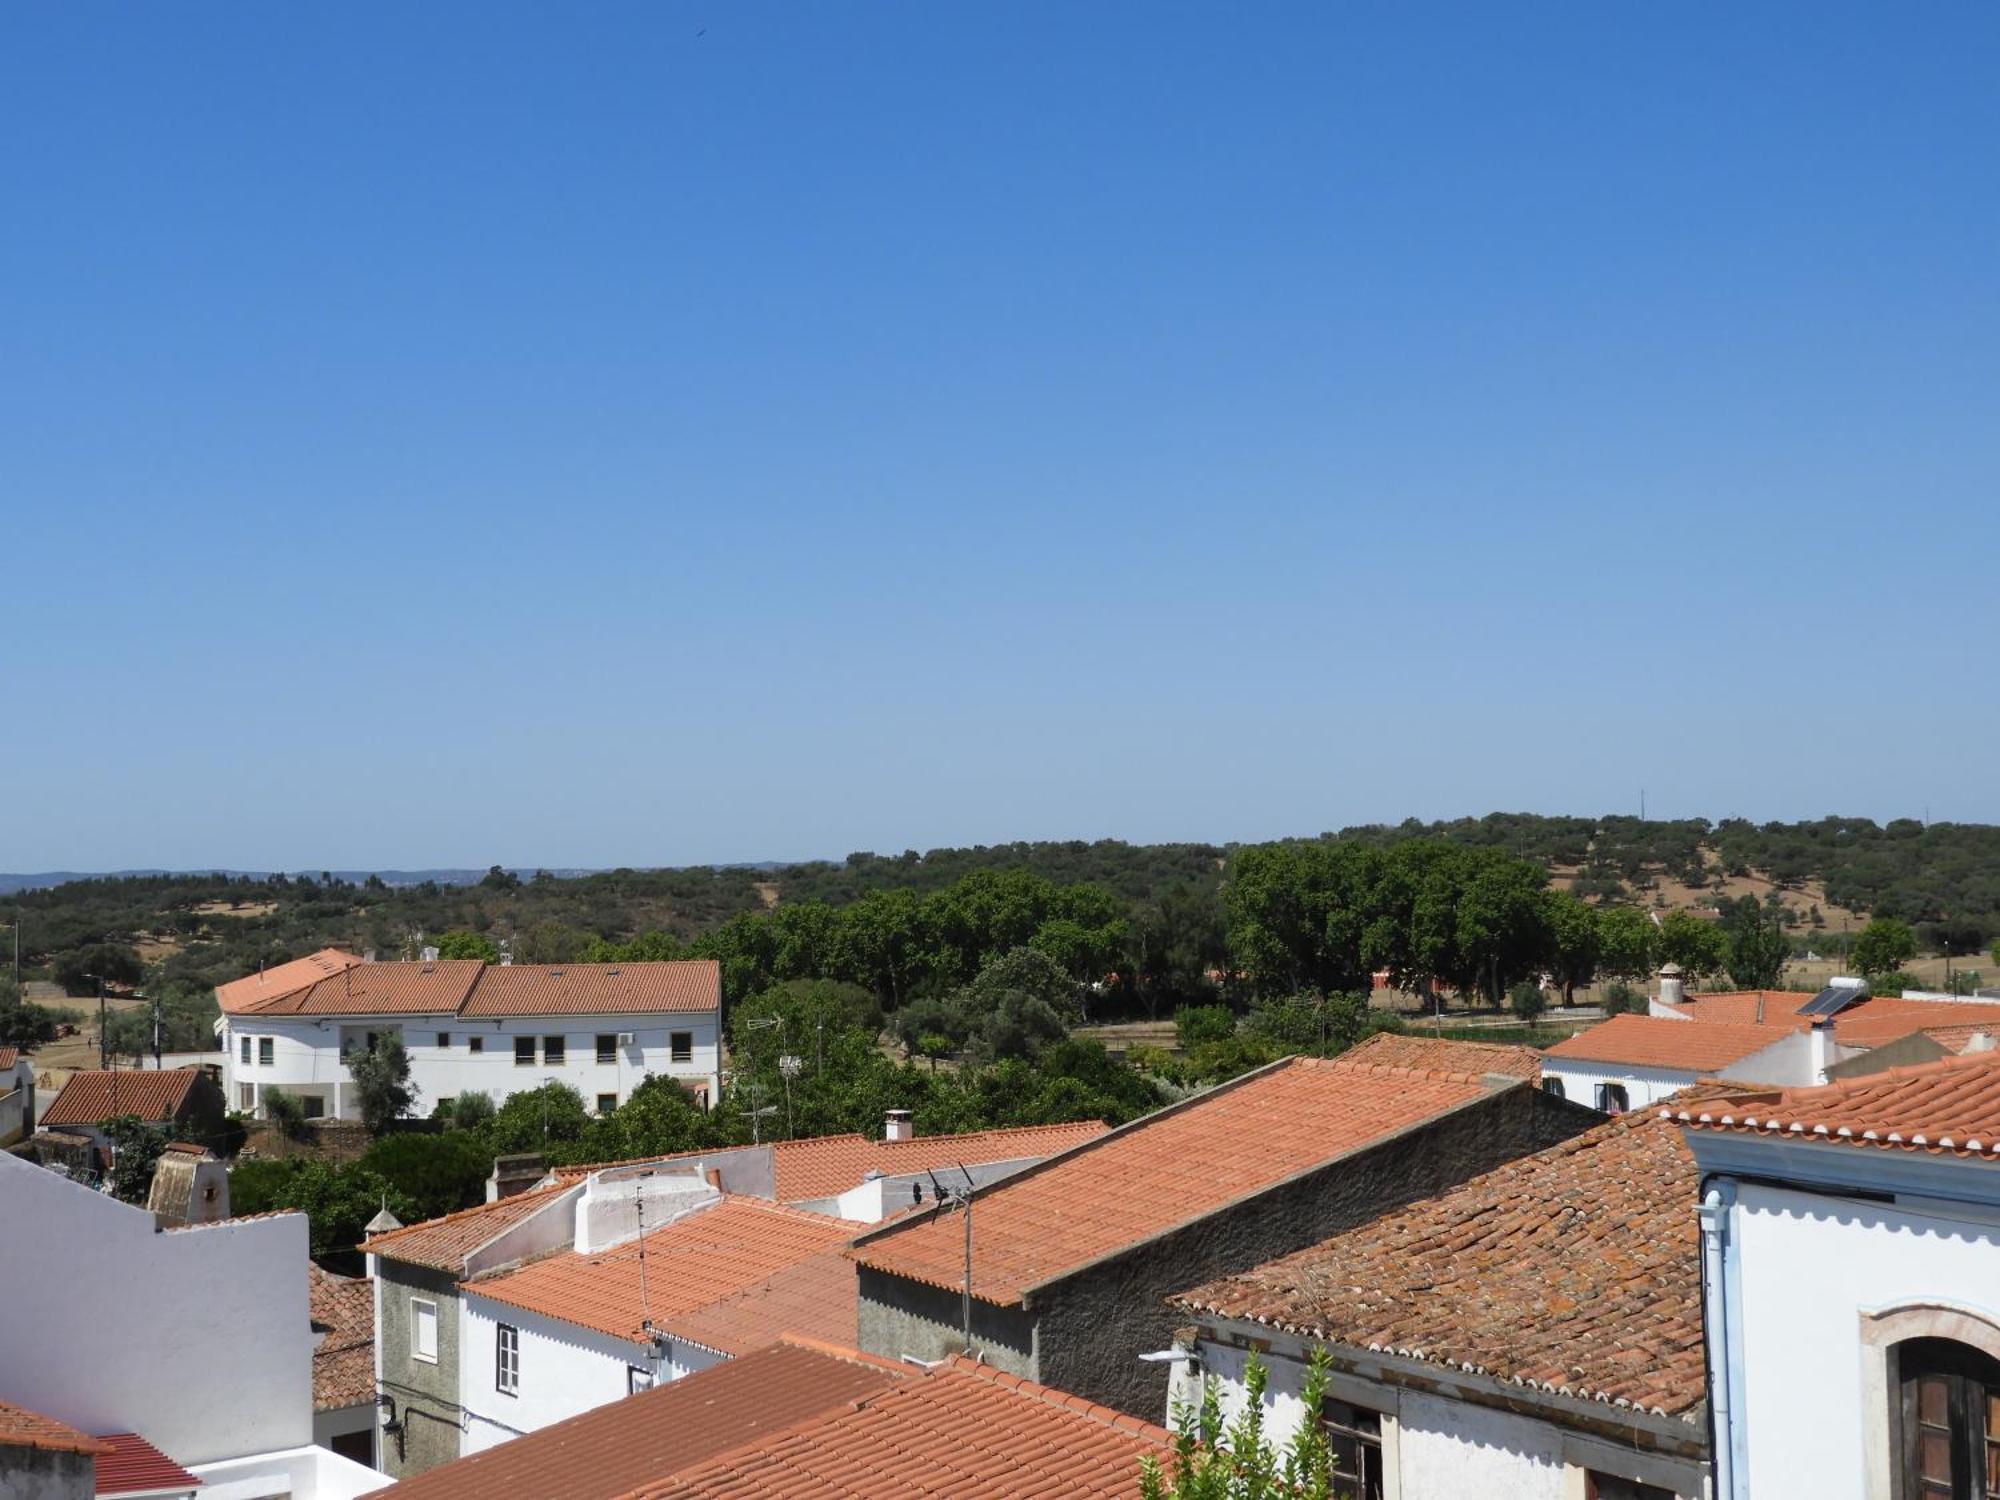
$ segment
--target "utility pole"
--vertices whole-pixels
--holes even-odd
[[[100,1070],[106,1069],[107,1063],[106,996],[104,977],[99,975],[94,976],[97,980],[99,1005],[99,1032]]]
[[[152,1002],[153,1048],[156,1072],[161,1070],[163,1065],[162,1046],[162,1014],[160,997],[156,994]]]

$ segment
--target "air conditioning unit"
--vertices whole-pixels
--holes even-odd
[[[617,1034],[617,1044],[621,1047],[629,1048],[635,1045],[635,1033],[626,1032]]]

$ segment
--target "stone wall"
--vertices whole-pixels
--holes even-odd
[[[94,1459],[88,1455],[12,1446],[0,1446],[0,1494],[11,1500],[93,1500],[95,1492]]]

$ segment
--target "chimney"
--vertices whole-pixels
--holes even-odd
[[[906,1141],[914,1138],[914,1130],[910,1111],[906,1109],[891,1109],[886,1112],[884,1141]]]
[[[1994,1035],[1984,1030],[1973,1032],[1962,1050],[1964,1054],[1980,1053],[1994,1049],[1996,1044]]]
[[[1684,988],[1683,971],[1679,965],[1669,962],[1658,971],[1659,989],[1659,999],[1663,1004],[1678,1005],[1684,1002]]]
[[[1808,1034],[1808,1065],[1811,1085],[1825,1084],[1828,1080],[1828,1068],[1838,1060],[1835,1048],[1833,1017],[1828,1016],[1815,1019]]]

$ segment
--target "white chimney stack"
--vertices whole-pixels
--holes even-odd
[[[1813,1084],[1828,1083],[1828,1068],[1839,1060],[1835,1046],[1833,1017],[1825,1016],[1814,1020],[1808,1034],[1808,1064]]]
[[[1683,971],[1679,965],[1669,962],[1658,971],[1659,989],[1659,999],[1663,1004],[1678,1005],[1684,1002],[1684,988]]]
[[[914,1130],[910,1111],[905,1109],[891,1109],[886,1112],[885,1131],[884,1141],[906,1141],[914,1138]]]

